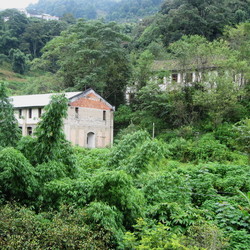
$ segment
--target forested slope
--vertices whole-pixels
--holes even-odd
[[[63,0],[40,0],[37,4],[32,4],[26,9],[32,13],[47,13],[61,17],[66,14],[70,13],[77,18],[84,18],[91,19],[104,18],[110,21],[112,20],[117,21],[121,20],[126,21],[132,20],[137,21],[142,17],[156,13],[159,9],[160,5],[164,0],[95,0],[91,1],[85,0],[75,0],[71,1]]]
[[[249,1],[237,0],[220,1],[196,0],[167,0],[161,8],[160,13],[144,19],[137,24],[108,22],[97,20],[76,20],[69,14],[59,21],[47,22],[43,20],[27,18],[15,10],[0,11],[0,218],[0,248],[9,249],[188,249],[248,249],[250,245],[250,105],[250,38]],[[112,148],[90,150],[71,146],[65,139],[60,127],[67,108],[67,101],[63,95],[55,96],[47,107],[34,137],[21,137],[17,122],[13,116],[13,109],[8,98],[9,94],[21,94],[75,91],[81,91],[90,86],[116,106],[115,119],[115,142]],[[183,76],[183,81],[178,83],[174,80],[162,86],[165,80],[178,73]],[[132,88],[130,103],[126,103],[124,91]],[[190,73],[200,76],[198,80],[185,80]]]

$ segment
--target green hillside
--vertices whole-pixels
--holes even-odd
[[[89,10],[82,10],[79,1],[70,2],[56,0],[49,2],[40,0],[37,6],[43,6],[39,11],[62,16],[69,10],[79,10],[79,14],[91,19],[101,15],[107,19],[97,20],[76,19],[69,13],[57,22],[27,17],[16,10],[4,10],[0,14],[0,249],[60,249],[175,250],[247,250],[250,245],[250,36],[250,0],[165,0],[158,13],[146,17],[136,23],[110,22],[106,20],[138,20],[146,13],[151,13],[160,1],[92,1],[85,2]],[[90,149],[73,146],[66,140],[61,127],[68,108],[68,100],[63,95],[55,95],[46,107],[34,132],[34,136],[22,136],[8,95],[78,91],[82,91],[90,87],[115,107],[114,118],[114,143],[111,147]],[[74,125],[78,123],[78,109],[76,106],[77,116]]]
[[[94,19],[103,18],[109,21],[132,21],[137,21],[145,16],[154,14],[158,11],[163,0],[95,0],[91,1],[87,0],[74,0],[70,1],[66,0],[39,0],[37,4],[32,4],[26,9],[32,13],[46,13],[57,16],[62,17],[66,14],[72,14],[74,17],[79,18]]]

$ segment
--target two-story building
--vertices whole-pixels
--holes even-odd
[[[113,119],[114,107],[105,100],[92,89],[89,89],[83,92],[69,92],[64,94],[69,99],[68,108],[68,115],[64,122],[64,131],[67,139],[74,145],[78,145],[84,147],[93,148],[97,147],[100,148],[113,145]],[[16,117],[23,136],[32,135],[44,112],[44,107],[49,104],[52,94],[39,94],[35,95],[12,96],[11,98],[15,111]]]

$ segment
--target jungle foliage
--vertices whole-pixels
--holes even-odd
[[[66,22],[46,22],[42,20],[29,19],[14,10],[0,11],[0,63],[3,67],[0,76],[8,69],[12,68],[24,83],[17,83],[7,79],[0,87],[0,246],[4,249],[230,249],[247,249],[250,244],[250,153],[249,149],[250,127],[250,41],[249,2],[238,0],[228,1],[168,0],[162,5],[160,13],[137,24],[120,24],[97,21],[75,20],[69,14],[63,17]],[[34,137],[21,137],[6,86],[11,88],[12,93],[26,94],[67,90],[81,90],[91,86],[117,107],[115,114],[115,142],[113,148],[95,149],[91,150],[73,146],[66,141],[61,129],[67,108],[67,99],[62,95],[54,96],[42,117]],[[198,81],[188,80],[181,84],[175,81],[163,87],[164,80],[177,71],[184,76],[188,73],[200,73]],[[129,103],[125,102],[123,93],[127,86],[133,90]],[[119,9],[120,17],[126,18]],[[130,8],[140,2],[134,1]],[[121,7],[126,1],[119,1]]]
[[[191,146],[191,141],[186,145],[184,139],[180,139],[180,146],[176,148],[176,142],[166,143],[153,138],[145,131],[138,131],[122,137],[111,149],[92,149],[74,148],[71,155],[75,160],[70,172],[66,163],[52,160],[36,164],[28,160],[18,149],[10,148],[5,148],[0,151],[1,191],[1,229],[0,238],[1,246],[5,248],[15,247],[17,249],[30,248],[34,247],[48,249],[53,245],[55,249],[68,248],[80,249],[91,246],[96,249],[245,249],[250,240],[249,213],[249,200],[247,196],[250,189],[250,167],[241,152],[228,149],[224,144],[217,142],[214,138],[210,138],[204,146],[204,139],[200,138],[200,145]],[[193,154],[194,162],[187,154]],[[183,154],[186,163],[181,163]],[[62,156],[69,154],[63,150]],[[41,141],[36,144],[42,146],[43,142]],[[22,140],[22,144],[30,142]]]
[[[81,90],[90,87],[96,89],[105,98],[114,104],[118,105],[125,100],[121,99],[125,90],[126,82],[128,82],[131,69],[130,68],[129,59],[125,49],[121,45],[121,43],[129,40],[129,37],[121,33],[120,28],[117,24],[113,23],[106,24],[100,21],[92,21],[87,22],[83,20],[79,20],[76,24],[71,26],[70,29],[64,32],[59,36],[47,43],[43,50],[43,54],[41,58],[33,62],[35,66],[51,72],[63,77],[64,89],[76,89]]]
[[[0,12],[0,53],[1,57],[0,64],[4,62],[11,62],[13,71],[20,74],[24,74],[28,69],[28,65],[30,60],[37,57],[41,56],[41,50],[44,45],[54,37],[60,34],[61,31],[67,28],[68,24],[62,20],[61,22],[55,21],[47,21],[40,19],[32,19],[28,18],[15,9],[8,9]]]
[[[72,15],[76,18],[97,19],[104,18],[109,21],[135,21],[145,16],[153,14],[159,10],[160,5],[164,0],[102,0],[95,0],[91,1],[85,0],[73,0],[75,1],[57,0],[52,1],[50,0],[42,0],[35,4],[31,4],[27,9],[32,13],[48,13],[57,16],[62,17],[66,14],[70,13]]]

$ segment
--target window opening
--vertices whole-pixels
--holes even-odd
[[[32,127],[27,127],[27,135],[32,135]]]
[[[79,116],[79,108],[77,106],[75,109],[75,118],[78,118]]]
[[[29,118],[32,118],[32,109],[30,107],[29,112]]]
[[[193,79],[191,78],[193,78],[193,74],[191,73],[186,73],[186,83],[191,83]]]
[[[87,135],[87,147],[90,148],[95,148],[95,134],[93,132],[89,132]]]
[[[106,111],[103,111],[103,120],[106,121]]]
[[[19,119],[23,118],[22,117],[22,109],[19,109]]]
[[[172,80],[173,82],[177,82],[178,78],[178,74],[172,74]]]
[[[42,115],[42,108],[39,108],[38,111],[38,117],[40,118]]]

